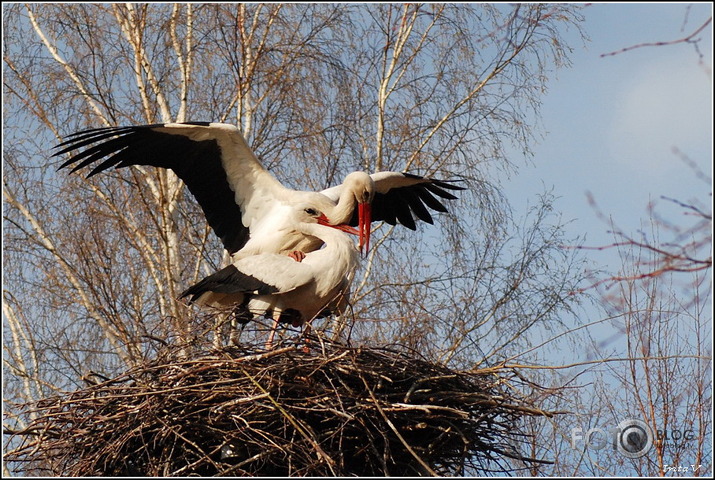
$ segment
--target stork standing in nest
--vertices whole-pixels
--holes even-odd
[[[341,314],[348,304],[348,291],[359,260],[359,255],[354,243],[345,232],[358,235],[359,231],[347,225],[331,225],[325,215],[308,205],[295,206],[291,215],[294,230],[306,236],[317,238],[325,245],[321,248],[305,254],[286,255],[274,253],[263,253],[241,258],[230,265],[205,278],[182,293],[180,298],[189,297],[189,302],[216,308],[233,308],[235,317],[244,324],[258,315],[273,318],[273,326],[265,348],[270,349],[279,323],[291,323],[294,327],[308,323],[315,318],[329,313]]]

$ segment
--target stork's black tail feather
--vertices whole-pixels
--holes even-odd
[[[210,292],[232,294],[239,294],[237,293],[264,295],[274,293],[278,291],[277,287],[265,283],[249,275],[244,274],[233,265],[229,265],[204,279],[184,291],[178,298],[181,299],[190,296],[189,303],[196,301],[203,293]]]

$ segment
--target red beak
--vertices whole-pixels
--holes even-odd
[[[365,250],[365,254],[369,251],[371,228],[371,204],[368,202],[358,204],[359,223],[358,227],[359,233],[359,247],[362,253],[364,246]]]
[[[322,225],[328,226],[350,234],[356,235],[360,235],[360,232],[356,229],[346,224],[333,225],[329,223],[328,219],[325,215],[321,215],[318,219],[318,223]]]

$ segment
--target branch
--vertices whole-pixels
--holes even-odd
[[[486,370],[515,369],[534,369],[555,370],[568,369],[581,366],[593,365],[597,365],[614,362],[627,362],[657,360],[686,359],[709,360],[713,357],[700,355],[670,355],[668,356],[649,356],[637,357],[615,358],[610,358],[587,361],[563,365],[539,365],[517,364],[508,364],[504,362],[489,368],[485,369],[480,368],[479,371],[482,372]]]
[[[76,276],[72,267],[62,254],[57,250],[49,236],[44,230],[35,216],[9,192],[6,185],[2,191],[7,202],[18,210],[32,226],[37,236],[38,241],[46,251],[52,255],[52,256],[62,269],[70,282],[80,297],[81,303],[87,311],[90,316],[99,324],[105,334],[105,336],[122,360],[129,366],[133,366],[132,356],[122,348],[121,336],[114,326],[109,323],[102,317],[93,304],[82,287],[80,279]],[[127,341],[127,346],[131,345]]]
[[[135,67],[138,80],[141,78],[139,67],[143,70],[155,95],[160,110],[162,122],[171,122],[172,120],[170,109],[159,83],[147,58],[140,33],[140,24],[138,16],[132,4],[125,4],[129,19],[122,19],[121,13],[118,7],[114,5],[115,14],[125,36],[132,46],[135,54]],[[152,121],[151,110],[148,110],[149,120]]]
[[[35,31],[52,56],[64,69],[70,77],[82,95],[87,101],[94,112],[102,121],[106,126],[111,126],[109,121],[102,112],[98,104],[94,100],[75,71],[60,55],[55,45],[51,44],[37,22],[35,17],[28,4],[26,9],[31,23]]]
[[[482,81],[477,83],[473,89],[458,102],[441,118],[424,138],[420,145],[414,151],[406,163],[404,170],[407,171],[413,162],[417,159],[419,155],[429,142],[448,121],[453,118],[457,111],[474,98],[480,92],[514,60],[524,48],[528,47],[528,39],[531,38],[531,34],[527,34],[520,43],[515,45],[511,42],[508,43],[515,47],[509,56],[506,49],[501,53],[492,71]]]
[[[190,85],[192,60],[193,56],[193,17],[191,4],[186,5],[187,12],[185,41],[186,45],[186,58],[184,59],[180,42],[177,33],[177,20],[180,4],[176,3],[174,6],[170,21],[170,27],[169,31],[181,73],[182,78],[181,82],[180,105],[176,121],[181,122],[186,121],[186,115],[189,85]]]
[[[37,352],[35,344],[28,336],[15,313],[15,311],[7,301],[3,301],[2,308],[4,319],[4,324],[9,327],[13,341],[14,353],[7,349],[7,353],[13,358],[13,362],[8,362],[8,366],[14,369],[21,371],[21,375],[14,374],[17,376],[21,376],[28,401],[34,398],[41,398],[40,394],[41,390],[35,382],[35,396],[33,396],[32,387],[30,381],[32,377],[28,374],[29,370],[23,357],[23,346],[28,352],[32,361],[32,366],[36,376],[38,372],[38,367]],[[30,415],[30,419],[34,419],[34,415]]]
[[[620,49],[609,53],[601,54],[600,57],[614,56],[634,49],[646,47],[652,47],[674,45],[682,43],[695,43],[700,40],[692,40],[695,36],[702,32],[712,21],[712,16],[706,20],[704,24],[702,25],[689,35],[680,39],[669,41],[643,43]]]
[[[439,475],[428,465],[425,462],[406,441],[402,435],[399,432],[395,426],[389,419],[381,407],[379,402],[373,393],[366,380],[361,376],[362,381],[376,408],[388,425],[408,451],[429,474],[434,477],[439,477]]]

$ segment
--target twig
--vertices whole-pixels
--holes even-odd
[[[673,45],[681,43],[694,43],[692,39],[706,28],[712,21],[712,17],[709,17],[702,25],[689,35],[678,40],[643,43],[620,49],[609,53],[601,54],[600,57],[614,56],[634,49],[648,47],[652,47]]]
[[[423,459],[419,456],[405,440],[384,412],[374,394],[365,380],[363,376],[361,378],[366,389],[373,401],[377,409],[388,425],[408,451],[429,474],[435,477],[439,476],[430,466],[425,463]]]

